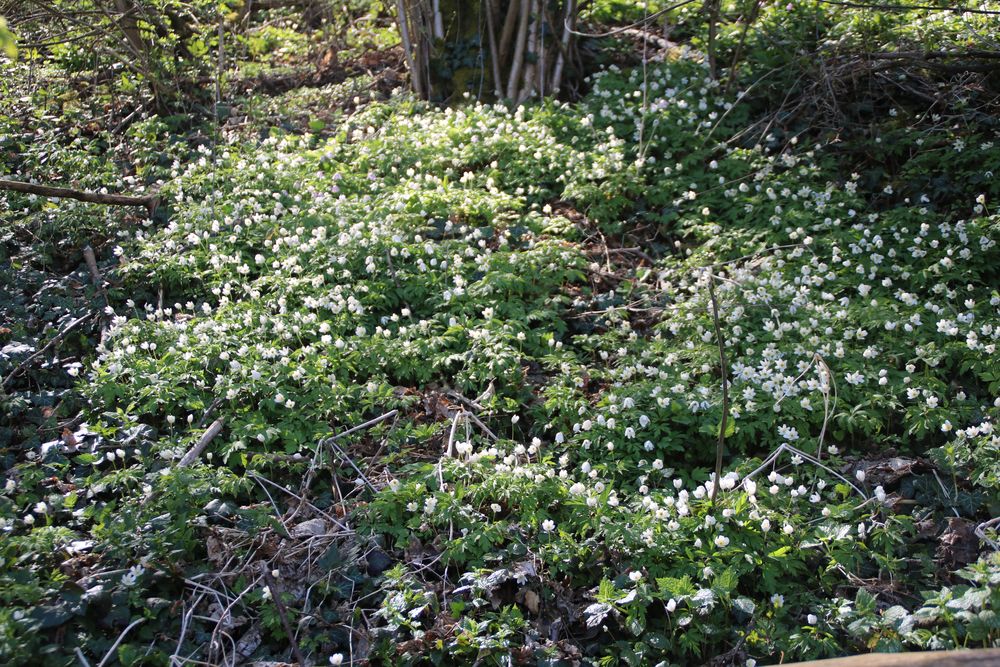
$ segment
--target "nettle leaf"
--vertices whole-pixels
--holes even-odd
[[[875,610],[877,604],[877,600],[873,595],[863,588],[859,588],[857,592],[855,600],[857,612],[860,613],[869,613]]]
[[[791,550],[791,546],[786,545],[774,550],[767,555],[772,558],[778,559],[783,558],[789,554]]]
[[[613,582],[608,579],[602,579],[599,585],[597,596],[598,600],[609,602],[615,599],[618,595],[618,591]]]
[[[691,599],[693,605],[697,607],[699,612],[703,614],[710,610],[716,603],[716,596],[712,589],[702,588],[697,591]]]
[[[674,598],[689,596],[693,595],[697,590],[689,576],[685,575],[684,577],[680,578],[667,577],[657,578],[657,583],[661,591],[667,595]]]
[[[949,601],[946,606],[951,609],[955,609],[968,610],[982,607],[985,602],[989,597],[990,593],[988,590],[981,590],[970,588],[960,595],[960,596]]]
[[[723,573],[715,577],[713,584],[713,589],[718,595],[727,596],[739,585],[739,574],[731,567],[726,569]]]

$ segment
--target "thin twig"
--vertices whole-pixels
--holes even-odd
[[[386,413],[333,436],[320,443],[335,441],[361,430],[363,430],[397,415],[399,410],[394,409]]]
[[[658,18],[663,15],[692,3],[697,0],[683,0],[647,16],[643,19],[622,27],[601,33],[587,33],[575,30],[571,27],[568,18],[565,23],[566,30],[570,33],[577,36],[592,38],[599,38],[608,37],[623,33],[628,30],[638,27]]]
[[[709,272],[709,291],[711,302],[714,328],[719,352],[722,381],[722,413],[716,454],[715,471],[715,476],[711,496],[711,500],[714,505],[720,487],[726,429],[728,425],[729,399],[727,364],[718,312],[718,305],[715,292],[715,275]]]
[[[98,665],[98,667],[104,667],[114,654],[115,651],[125,637],[132,629],[146,620],[144,617],[140,617],[131,622],[122,632],[107,652],[104,657]]]
[[[304,498],[318,468],[318,462],[327,445],[351,465],[372,492],[376,492],[375,488],[367,478],[354,463],[352,459],[339,447],[335,444],[336,440],[374,425],[398,415],[398,410],[395,409],[347,430],[343,432],[322,440],[318,444],[312,461],[300,487],[300,493]],[[301,502],[288,520],[293,520],[302,506]]]
[[[88,313],[76,319],[68,325],[39,350],[31,355],[20,364],[0,382],[0,388],[4,387],[14,378],[24,371],[33,361],[59,342],[75,328],[79,325],[92,317],[94,313]]]
[[[819,0],[820,3],[850,8],[867,9],[872,9],[882,11],[911,11],[918,10],[959,13],[960,14],[968,13],[986,15],[1000,15],[1000,11],[974,8],[963,6],[956,6],[952,7],[946,6],[914,5],[898,5],[888,4],[855,2],[846,0]]]
[[[446,445],[444,455],[447,458],[454,457],[454,442],[459,422],[468,413],[463,410],[459,410],[453,417],[448,439]]]
[[[937,470],[933,469],[932,468],[932,472],[941,489],[944,496],[949,502],[949,506],[952,510],[956,517],[960,517],[960,513],[958,511],[951,502],[951,493],[949,493],[938,474]]]
[[[95,254],[91,246],[87,245],[83,250],[83,255],[89,271],[92,281],[95,286],[101,293],[105,302],[105,306],[110,306],[109,298],[106,290],[104,286],[104,280],[97,263]]]
[[[288,489],[281,486],[270,480],[255,473],[249,473],[249,476],[260,483],[265,483],[291,496],[300,502],[300,506],[307,505],[343,530],[348,532],[352,532],[350,528],[328,513],[320,509],[299,495]],[[296,516],[293,513],[292,517]]]
[[[786,452],[799,456],[823,469],[843,481],[851,487],[863,498],[868,499],[868,495],[847,478],[825,465],[820,461],[809,454],[792,446],[787,443],[783,443],[763,461],[760,466],[750,473],[744,476],[744,480],[751,479],[770,465],[776,462],[781,453]]]
[[[481,421],[475,414],[471,413],[466,413],[468,419],[472,421],[476,425],[488,436],[495,441],[499,440],[498,436]]]
[[[997,517],[977,525],[974,531],[977,536],[991,546],[996,551],[1000,550],[1000,544],[988,537],[985,533],[986,529],[992,528],[1000,522],[1000,517]]]
[[[336,453],[357,473],[362,481],[369,489],[373,493],[377,493],[377,490],[372,483],[348,455],[332,440],[327,443],[333,450]]]
[[[270,573],[265,570],[264,573],[265,580],[271,593],[271,597],[274,602],[284,629],[291,644],[292,651],[300,667],[306,667],[307,664],[295,638],[295,634],[292,631],[287,612],[284,603],[281,601],[279,592],[276,590],[275,583]]]

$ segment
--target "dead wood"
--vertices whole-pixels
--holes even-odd
[[[5,190],[53,198],[67,198],[92,203],[121,206],[133,206],[145,208],[151,218],[159,202],[159,197],[156,193],[142,196],[131,196],[115,194],[107,194],[4,179],[0,179],[0,190]]]

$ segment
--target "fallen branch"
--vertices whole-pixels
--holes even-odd
[[[185,454],[177,465],[177,467],[181,468],[189,466],[194,462],[207,446],[222,430],[224,423],[224,418],[218,418],[213,422],[203,434],[196,445]]]
[[[159,202],[159,196],[155,194],[140,196],[132,196],[98,193],[4,179],[0,179],[0,190],[5,190],[53,198],[68,198],[86,202],[108,205],[144,207],[148,214],[151,218]]]
[[[969,58],[992,59],[1000,59],[1000,51],[996,51],[977,49],[970,50],[940,51],[908,51],[886,52],[877,52],[868,54],[868,58],[881,60],[896,59],[921,60],[927,60],[962,57]]]

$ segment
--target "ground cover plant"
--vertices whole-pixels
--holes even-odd
[[[10,178],[157,194],[152,212],[0,192],[1,325],[0,654],[8,664],[590,664],[765,664],[868,652],[1000,647],[1000,558],[997,554],[1000,295],[997,72],[989,68],[999,8],[890,11],[811,2],[661,6],[597,2],[580,16],[581,24],[610,37],[579,37],[594,66],[575,99],[494,100],[471,91],[441,106],[407,92],[387,16],[359,2],[349,22],[291,4],[250,13],[196,6],[186,21],[242,26],[230,51],[171,31],[158,36],[187,57],[164,77],[204,77],[195,103],[105,81],[77,93],[64,79],[76,47],[24,47],[8,61],[0,163]],[[349,26],[333,62],[321,39],[337,26]],[[669,41],[632,24],[649,16],[672,29]],[[14,34],[40,30],[37,18],[11,15]],[[120,101],[143,102],[132,119]]]

